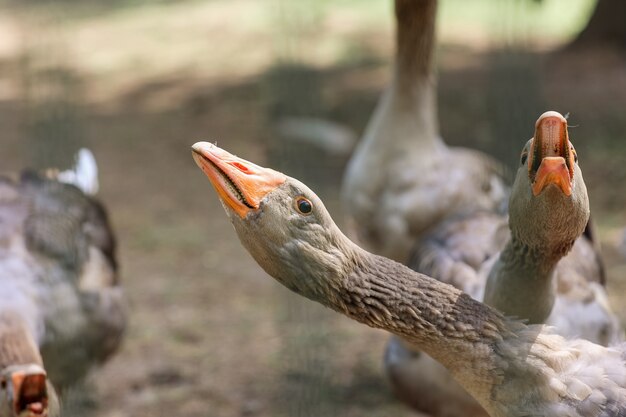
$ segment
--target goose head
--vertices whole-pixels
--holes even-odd
[[[352,244],[340,231],[317,195],[301,182],[271,169],[259,166],[206,142],[198,142],[192,146],[194,160],[207,176],[215,189],[243,245],[264,270],[288,288],[310,299],[327,304],[327,298],[333,284],[331,277],[343,276],[342,272],[351,262]]]
[[[27,365],[15,365],[5,368],[0,374],[0,416],[5,417],[50,417],[54,414],[49,413],[49,397],[47,377],[46,373],[39,365],[33,364]]]
[[[582,234],[589,218],[589,202],[586,188],[578,162],[576,151],[569,140],[566,119],[558,112],[550,111],[541,115],[536,123],[534,137],[527,142],[522,152],[510,199],[509,210],[510,218],[509,222],[512,234],[526,246],[560,252],[569,250],[574,241]]]

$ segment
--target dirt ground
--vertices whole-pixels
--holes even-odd
[[[71,395],[70,407],[80,407],[80,414],[99,417],[188,416],[232,417],[331,416],[415,416],[393,398],[384,377],[380,360],[387,335],[357,324],[290,293],[262,272],[240,245],[210,185],[191,159],[189,146],[197,140],[209,140],[253,162],[272,165],[311,184],[327,202],[333,216],[341,222],[338,189],[346,157],[329,158],[320,151],[281,140],[274,127],[282,117],[310,115],[340,122],[360,134],[387,79],[391,40],[390,23],[372,24],[368,13],[361,21],[343,9],[326,17],[315,62],[299,59],[297,51],[309,43],[311,34],[299,35],[297,45],[282,46],[252,18],[244,25],[251,30],[236,34],[226,22],[252,4],[242,1],[218,8],[218,2],[191,2],[193,23],[175,20],[187,14],[177,5],[166,11],[168,27],[154,8],[143,9],[143,27],[128,13],[106,11],[57,23],[58,11],[43,10],[26,17],[22,8],[0,15],[4,32],[0,44],[0,111],[2,172],[32,165],[68,164],[79,145],[93,149],[100,167],[101,199],[106,203],[118,236],[122,277],[129,300],[130,324],[123,348],[107,365],[92,374],[84,390]],[[516,160],[520,148],[531,135],[535,118],[548,108],[571,113],[571,137],[578,151],[607,260],[612,305],[626,324],[626,262],[614,249],[626,222],[626,140],[626,58],[604,51],[569,54],[543,48],[528,50],[465,45],[443,40],[439,53],[440,114],[443,137],[451,144],[478,147],[508,161]],[[186,38],[174,36],[187,24],[191,32]],[[206,56],[199,53],[203,41],[208,45]],[[178,46],[159,49],[159,41]],[[202,15],[211,20],[202,30]],[[95,54],[84,55],[90,44]],[[151,33],[142,39],[135,31]]]

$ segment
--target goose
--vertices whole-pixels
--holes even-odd
[[[17,303],[11,298],[5,299],[6,304],[16,304],[11,307],[5,305],[0,313],[0,417],[54,417],[59,416],[59,403],[54,389],[47,377],[39,351],[32,336],[35,331],[26,320],[25,314],[18,309]]]
[[[581,241],[574,255],[579,255],[585,243],[593,254],[592,243],[585,238],[581,239],[589,220],[589,202],[576,151],[568,138],[567,120],[558,112],[550,111],[541,115],[537,121],[534,138],[527,142],[521,154],[520,165],[509,204],[509,220],[510,238],[488,274],[483,301],[507,314],[527,319],[531,323],[538,323],[571,320],[564,328],[588,339],[609,343],[614,340],[603,340],[597,329],[591,335],[583,329],[571,330],[578,325],[584,325],[585,318],[578,317],[574,319],[567,314],[569,304],[553,309],[556,300],[571,299],[575,302],[590,304],[597,299],[595,292],[604,292],[599,272],[585,276],[576,273],[574,262],[588,259],[597,266],[597,258],[569,258],[562,264],[566,271],[559,270],[558,288],[554,285],[553,276],[559,262],[574,247],[576,240]],[[613,323],[609,321],[603,327]]]
[[[456,213],[475,209],[496,210],[504,206],[508,192],[501,175],[503,171],[499,163],[482,153],[469,149],[448,147],[439,135],[436,94],[436,78],[433,65],[437,0],[395,0],[396,34],[396,52],[392,80],[380,98],[361,140],[348,163],[344,177],[341,196],[347,211],[348,227],[359,242],[375,253],[406,263],[416,240],[440,221]]]
[[[126,322],[124,296],[118,280],[115,239],[104,206],[100,202],[77,186],[84,180],[71,179],[66,183],[59,180],[62,173],[51,171],[42,172],[24,171],[20,176],[8,175],[0,177],[0,293],[12,302],[0,307],[0,314],[9,308],[11,312],[18,312],[26,335],[38,349],[48,378],[60,393],[81,380],[91,368],[109,358],[120,345]],[[81,150],[74,173],[88,172],[92,177],[97,171],[95,166],[84,166],[95,162]],[[97,187],[92,182],[83,184],[86,190],[96,191]],[[41,366],[34,358],[30,363]],[[6,346],[0,344],[0,353]]]
[[[485,211],[455,217],[444,222],[429,236],[425,237],[410,266],[414,269],[453,285],[509,316],[514,316],[533,324],[548,323],[561,335],[570,338],[581,338],[606,346],[620,342],[623,336],[618,320],[611,310],[603,283],[602,268],[592,242],[584,234],[589,218],[589,201],[577,154],[569,139],[566,120],[559,112],[549,111],[541,115],[535,125],[535,135],[524,145],[509,202],[509,217]],[[474,409],[473,415],[484,415],[473,399],[451,380],[449,373],[431,358],[418,352],[405,341],[392,337],[387,345],[384,362],[393,387],[399,397],[416,408],[436,415],[449,416],[458,415],[461,410]]]
[[[400,263],[366,251],[347,238],[333,221],[320,199],[306,185],[282,173],[253,164],[207,142],[198,142],[192,146],[194,160],[211,182],[242,244],[262,269],[287,288],[361,323],[391,332],[417,346],[447,368],[455,379],[471,394],[492,417],[537,416],[617,417],[626,415],[626,343],[607,348],[582,339],[568,340],[554,333],[548,325],[528,325],[510,318],[452,286],[415,271]]]
[[[484,211],[454,217],[444,222],[416,248],[410,265],[419,271],[456,286],[508,315],[524,319],[531,323],[545,323],[555,326],[565,337],[579,337],[605,345],[615,343],[621,335],[617,322],[607,303],[602,264],[593,242],[587,234],[590,214],[588,195],[574,146],[569,139],[566,119],[559,112],[547,111],[536,120],[534,136],[523,147],[509,202],[509,216]]]

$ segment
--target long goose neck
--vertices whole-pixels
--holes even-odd
[[[34,339],[33,335],[31,335],[27,325],[17,312],[11,311],[0,312],[0,369],[13,365],[28,364],[36,364],[42,366],[42,361],[40,353]]]
[[[437,0],[395,0],[395,13],[397,25],[396,34],[396,47],[395,80],[398,91],[402,93],[398,95],[413,101],[416,88],[421,90],[424,86],[434,90],[435,80],[433,60],[435,37],[435,24],[437,8]]]
[[[556,293],[553,277],[556,266],[559,261],[570,248],[559,248],[533,247],[525,244],[513,235],[501,253],[499,258],[489,274],[485,294],[484,302],[496,308],[505,314],[527,320],[531,323],[543,323],[549,316],[554,304]]]
[[[555,248],[530,246],[524,243],[513,234],[488,276],[484,302],[510,316],[514,316],[526,320],[530,323],[544,323],[552,310],[556,295],[556,284],[553,278],[555,269],[559,261],[570,249],[572,245]]]
[[[494,408],[490,401],[493,390],[500,382],[505,360],[497,354],[509,339],[515,339],[514,330],[520,323],[507,321],[502,315],[453,287],[411,270],[403,265],[382,257],[362,251],[356,253],[355,262],[328,300],[332,300],[329,306],[362,323],[391,332],[414,344],[448,368],[459,382],[487,408]]]
[[[398,107],[398,111],[414,117],[419,117],[422,125],[432,130],[431,135],[438,136],[436,88],[436,77],[434,71],[435,24],[437,7],[437,0],[395,0],[395,11],[397,24],[396,39],[396,56],[394,72],[393,89],[394,105]]]
[[[378,152],[397,152],[422,154],[426,151],[440,148],[443,143],[440,138],[437,113],[436,78],[433,69],[433,56],[437,0],[395,0],[396,28],[396,54],[392,81],[380,99],[364,135],[366,143],[370,141],[384,148]]]

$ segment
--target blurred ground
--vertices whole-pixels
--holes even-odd
[[[371,417],[415,415],[394,401],[382,375],[381,357],[386,335],[356,324],[289,293],[262,272],[240,246],[207,180],[192,162],[189,146],[198,139],[210,140],[243,157],[299,177],[319,191],[336,219],[341,219],[338,187],[345,158],[330,158],[316,150],[279,140],[273,126],[285,116],[312,116],[338,121],[361,133],[387,77],[392,49],[391,6],[385,1],[194,1],[176,2],[4,2],[0,18],[0,81],[1,171],[16,170],[24,166],[68,165],[79,145],[93,149],[101,169],[101,197],[107,204],[119,237],[124,283],[130,299],[132,319],[123,350],[88,382],[94,391],[81,414],[100,417],[185,416],[366,416]],[[439,57],[441,130],[448,143],[477,147],[514,162],[538,115],[548,108],[571,113],[571,138],[577,148],[607,256],[613,306],[626,322],[626,264],[612,248],[626,219],[624,184],[626,177],[626,60],[607,51],[571,55],[554,51],[588,15],[589,1],[568,2],[567,12],[559,9],[565,3],[550,0],[542,11],[516,0],[490,11],[483,0],[470,9],[450,0],[442,4]],[[563,19],[549,19],[555,13],[566,13]]]

